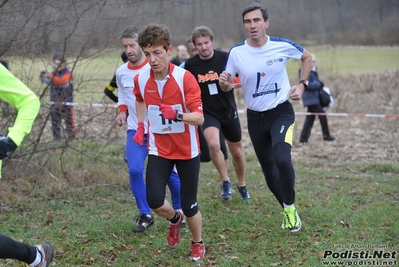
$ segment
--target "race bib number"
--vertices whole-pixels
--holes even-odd
[[[214,83],[210,84],[208,84],[208,87],[210,95],[214,95],[218,94],[218,90],[216,84]]]
[[[148,118],[150,125],[150,131],[154,133],[161,134],[166,134],[181,133],[185,131],[184,123],[179,121],[173,120],[171,120],[163,118],[162,114],[159,109],[159,106],[153,105],[149,105],[148,108]],[[172,106],[174,110],[177,110],[182,111],[182,107],[181,104],[177,104]]]
[[[121,82],[123,87],[123,89],[127,90],[133,88],[134,86],[133,79],[129,77],[124,77]]]

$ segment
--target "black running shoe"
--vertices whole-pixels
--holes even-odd
[[[137,219],[137,225],[131,230],[136,233],[143,232],[148,228],[154,224],[154,220],[152,216],[150,215],[144,214],[140,214]]]
[[[334,141],[335,139],[335,137],[331,135],[326,136],[328,135],[324,135],[323,138],[325,141]]]

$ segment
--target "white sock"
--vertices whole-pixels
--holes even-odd
[[[36,258],[34,262],[30,264],[31,267],[35,267],[36,266],[42,262],[42,256],[40,252],[36,246],[37,253]]]
[[[288,205],[284,203],[283,204],[284,208],[290,208],[294,206],[294,204]]]

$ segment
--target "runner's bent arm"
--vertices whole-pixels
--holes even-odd
[[[187,109],[191,112],[187,113],[183,113],[183,122],[188,124],[195,125],[199,126],[203,124],[204,120],[202,104],[201,95],[201,90],[195,78],[191,73],[187,71],[184,78],[184,92]]]
[[[30,131],[32,127],[34,121],[39,111],[40,107],[40,103],[39,99],[33,91],[32,91],[23,83],[10,72],[2,65],[0,65],[0,98],[6,102],[16,107],[18,111],[17,116],[15,120],[14,125],[8,129],[8,136],[12,139],[14,143],[18,146],[20,145],[23,139]]]
[[[147,111],[145,103],[142,100],[141,102],[136,100],[136,113],[137,111],[138,122],[144,122],[145,115]]]

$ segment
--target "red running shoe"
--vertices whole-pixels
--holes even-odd
[[[180,214],[179,220],[176,224],[169,223],[169,230],[167,238],[168,245],[170,248],[174,248],[177,247],[180,241],[180,230],[182,223],[184,215],[180,211],[176,211]]]
[[[204,244],[194,243],[195,244],[191,244],[191,251],[189,259],[192,261],[199,261],[199,260],[204,258],[205,252],[206,251],[205,246]]]

